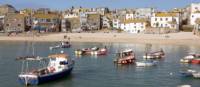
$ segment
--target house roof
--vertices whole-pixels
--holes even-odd
[[[88,14],[88,18],[93,19],[99,19],[100,17],[100,15],[98,14]]]
[[[55,14],[34,14],[33,17],[38,18],[53,19],[58,18],[59,18],[59,15]]]
[[[25,15],[21,14],[9,14],[5,17],[9,18],[13,18],[22,19],[26,16]]]
[[[177,17],[177,13],[173,13],[165,12],[159,12],[154,15],[157,17]]]
[[[129,19],[127,20],[122,20],[121,22],[126,24],[131,23],[143,23],[148,21],[145,19]]]

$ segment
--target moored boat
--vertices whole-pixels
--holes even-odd
[[[200,64],[200,58],[195,58],[191,60],[191,63],[194,64]]]
[[[86,48],[75,50],[75,54],[78,55],[106,55],[107,53],[107,48],[106,47],[102,48],[95,47],[91,48]]]
[[[191,74],[194,76],[192,77],[196,78],[200,78],[200,72],[195,72]]]
[[[164,51],[162,49],[159,51],[151,52],[147,53],[142,57],[145,59],[160,59],[164,57],[165,55]]]
[[[127,49],[122,51],[118,53],[117,54],[117,59],[114,60],[114,63],[121,64],[130,64],[135,62],[135,55],[132,50],[133,49]]]
[[[140,67],[153,66],[157,65],[158,62],[157,61],[149,60],[143,60],[145,61],[137,62],[136,61],[136,66]]]
[[[196,57],[195,54],[191,53],[190,54],[181,59],[180,60],[181,63],[191,63],[191,60],[195,58]]]
[[[58,43],[58,45],[49,47],[49,49],[53,49],[62,48],[67,48],[71,47],[71,46],[70,42],[66,41],[61,41],[59,45]]]
[[[35,60],[39,60],[40,61],[44,59],[49,59],[49,62],[47,66],[37,69],[31,70],[27,69],[27,65],[23,66],[22,67],[22,68],[23,71],[18,75],[19,81],[21,84],[30,85],[38,85],[38,84],[46,82],[55,80],[66,76],[70,74],[72,70],[74,65],[74,61],[70,59],[68,55],[63,53],[58,53],[60,54],[52,54],[47,57],[49,58],[38,57],[34,58],[30,58],[26,57],[28,58],[17,59],[20,60],[29,62],[31,59],[31,61]],[[26,70],[23,70],[24,69],[26,68]],[[27,62],[26,64],[28,64]]]
[[[186,77],[193,77],[193,73],[197,72],[194,70],[189,69],[185,71],[182,71],[180,72],[181,76]]]

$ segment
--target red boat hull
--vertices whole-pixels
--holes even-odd
[[[200,59],[194,59],[190,61],[192,62],[190,63],[195,64],[200,64]]]

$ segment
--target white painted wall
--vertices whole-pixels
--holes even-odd
[[[196,23],[195,22],[197,18],[200,18],[200,13],[191,13],[190,18],[190,25],[195,25]]]
[[[158,27],[167,28],[167,27],[170,28],[175,28],[171,25],[173,24],[168,23],[172,21],[172,20],[176,20],[178,26],[179,24],[179,17],[151,17],[151,27],[157,27],[156,23],[160,24],[158,26]],[[156,19],[157,19],[157,20],[156,21]]]
[[[145,27],[146,23],[144,22],[140,23],[140,22],[136,23],[130,23],[124,24],[123,22],[120,26],[120,28],[129,33],[138,33],[142,32],[146,29],[146,25]]]

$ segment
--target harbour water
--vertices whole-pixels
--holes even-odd
[[[72,48],[62,49],[71,56],[75,61],[75,66],[73,70],[71,75],[62,79],[47,83],[36,86],[34,87],[132,87],[176,87],[180,85],[188,84],[193,86],[191,87],[199,87],[200,79],[184,78],[179,75],[179,71],[183,69],[192,68],[200,71],[200,65],[196,65],[180,64],[179,60],[185,56],[190,52],[200,52],[200,46],[180,45],[165,45],[151,44],[153,45],[145,44],[123,43],[72,43]],[[21,68],[21,62],[15,60],[16,56],[31,54],[30,48],[31,49],[30,43],[24,42],[0,42],[0,83],[0,87],[21,87],[24,85],[19,84],[17,80],[17,76],[20,72]],[[137,61],[143,60],[141,59],[146,49],[150,49],[155,50],[162,48],[167,56],[164,59],[160,60],[158,66],[152,67],[137,68],[134,64],[130,65],[125,65],[121,66],[113,64],[113,60],[115,57],[115,53],[122,49],[126,49],[124,48],[129,48],[133,49],[136,54]],[[104,56],[74,56],[74,49],[82,48],[93,47],[93,46],[102,47],[106,46],[110,52]],[[35,54],[41,56],[46,56],[50,53],[61,50],[50,51],[48,47],[54,45],[57,43],[49,42],[38,42],[34,44]]]

